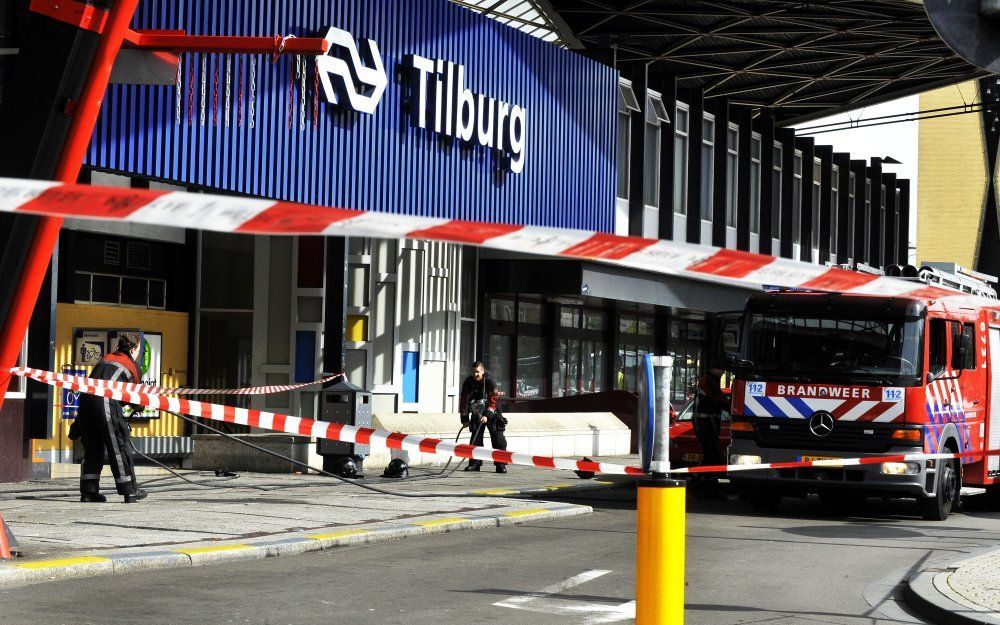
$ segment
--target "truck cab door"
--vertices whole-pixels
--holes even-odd
[[[979,351],[979,332],[976,323],[970,319],[961,321],[951,321],[951,346],[952,350],[951,367],[954,371],[955,379],[951,387],[953,391],[952,406],[956,419],[963,448],[975,444],[979,441],[979,425],[983,420],[986,406],[985,387],[985,370],[980,366],[984,360]]]

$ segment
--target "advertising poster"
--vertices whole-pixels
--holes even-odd
[[[77,330],[75,333],[73,363],[78,366],[95,366],[107,352],[108,340],[108,332],[101,330]]]
[[[80,393],[64,388],[61,391],[61,417],[64,419],[75,419],[78,415],[79,397]],[[62,366],[62,373],[68,375],[81,376],[86,375],[86,370],[70,365]]]

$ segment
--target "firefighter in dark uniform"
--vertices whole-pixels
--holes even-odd
[[[730,397],[723,392],[721,385],[721,379],[725,371],[713,365],[700,379],[697,386],[697,396],[694,414],[694,427],[703,455],[702,465],[716,465],[725,464],[719,450],[719,441],[721,425],[721,411],[731,412]]]
[[[731,412],[731,398],[722,391],[721,379],[725,371],[713,364],[698,382],[693,424],[698,441],[702,451],[702,466],[721,465],[726,463],[719,450],[721,423],[722,411]],[[693,486],[705,496],[719,497],[717,475],[707,475],[693,481]]]
[[[482,362],[476,361],[472,367],[472,374],[465,379],[460,390],[459,407],[462,424],[470,428],[470,445],[482,446],[484,438],[484,429],[489,431],[492,447],[496,450],[506,450],[507,444],[504,434],[507,421],[497,410],[498,388],[486,372]],[[470,459],[465,471],[480,471],[482,460]],[[495,466],[496,473],[507,473],[506,464],[497,462]],[[483,409],[480,414],[473,410],[473,402],[482,402]]]
[[[84,448],[80,486],[82,502],[105,502],[107,498],[99,493],[99,479],[106,459],[111,468],[118,494],[123,495],[125,503],[133,503],[146,497],[147,493],[138,488],[133,467],[129,429],[121,403],[112,399],[81,393],[79,401],[78,416],[71,429],[71,438],[79,438]],[[104,356],[90,373],[89,378],[120,382],[137,383],[140,379],[136,361],[141,350],[139,334],[131,332],[119,334],[116,352]]]

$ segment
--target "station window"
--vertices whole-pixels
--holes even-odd
[[[636,391],[638,384],[639,361],[646,353],[652,353],[654,348],[655,320],[651,316],[631,314],[620,314],[618,328],[618,354],[615,387],[620,390]]]
[[[106,304],[156,309],[164,309],[166,284],[165,280],[77,271],[74,280],[74,298],[76,303]]]
[[[542,301],[510,296],[488,298],[489,317],[486,321],[485,349],[482,357],[502,397],[533,398],[544,396],[545,338],[545,305]]]
[[[674,138],[673,204],[674,212],[683,215],[687,215],[687,207],[689,138],[689,110],[686,104],[678,102],[675,111]]]
[[[870,262],[871,258],[871,248],[870,244],[871,224],[872,215],[871,210],[871,180],[866,178],[865,182],[863,222],[863,234],[864,240],[862,241],[863,257],[864,262]]]
[[[749,211],[749,228],[751,233],[757,234],[759,231],[761,174],[762,170],[761,153],[762,147],[760,134],[752,132],[751,141],[750,168],[749,171],[750,177],[749,184],[750,188]]]
[[[899,188],[895,188],[894,191],[895,198],[894,207],[893,230],[892,237],[897,254],[905,262],[908,250],[901,249],[906,243],[906,237],[900,236],[901,218],[901,193]],[[887,260],[887,264],[890,262],[897,262],[896,259]]]
[[[631,113],[640,111],[637,99],[629,81],[622,79],[619,81],[618,104],[618,142],[617,147],[618,185],[617,194],[619,198],[628,199],[629,195],[630,152],[631,146]]]
[[[604,340],[605,312],[578,306],[560,305],[559,310],[560,323],[553,344],[552,396],[556,397],[604,391],[606,348]]]
[[[801,243],[801,231],[802,191],[803,167],[802,151],[795,149],[793,161],[792,198],[791,222],[792,230],[792,240],[793,244]]]
[[[515,301],[511,299],[490,298],[490,320],[512,322],[514,319]]]
[[[645,129],[644,147],[645,151],[644,164],[644,204],[650,206],[659,207],[660,176],[661,128],[662,124],[670,122],[660,94],[651,90],[647,94],[645,120],[646,124]]]
[[[887,234],[887,222],[886,215],[887,211],[886,196],[886,187],[883,183],[880,187],[879,223],[879,255],[877,261],[877,265],[882,265],[885,261]]]
[[[669,328],[670,347],[667,354],[674,357],[673,368],[673,379],[671,385],[671,401],[679,406],[694,396],[698,378],[702,371],[702,367],[705,356],[705,343],[707,335],[707,327],[704,320],[672,319]]]
[[[819,248],[821,210],[820,212],[821,195],[822,173],[822,161],[818,158],[814,158],[813,165],[812,190],[811,197],[811,232],[810,245],[814,248]]]
[[[701,220],[710,221],[713,215],[714,181],[715,135],[715,123],[714,116],[706,113],[703,118],[702,123],[701,157],[700,206]]]
[[[830,228],[830,254],[837,254],[839,219],[839,166],[832,165],[831,188]]]
[[[849,173],[848,194],[848,211],[847,215],[848,219],[847,230],[847,254],[850,259],[856,258],[855,245],[856,209],[856,175],[853,171]]]
[[[772,185],[771,208],[771,236],[774,238],[780,238],[781,218],[781,209],[783,161],[783,148],[781,143],[775,142],[773,146]]]
[[[738,160],[739,129],[737,125],[730,123],[727,128],[726,177],[726,226],[731,227],[736,227],[737,211],[737,182],[738,170],[737,166]]]

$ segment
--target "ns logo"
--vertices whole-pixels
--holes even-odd
[[[341,29],[330,27],[324,37],[328,44],[327,53],[316,58],[316,66],[324,97],[328,102],[345,106],[362,113],[373,114],[386,88],[387,79],[379,49],[376,43],[369,39],[360,39],[360,51],[351,34]]]

